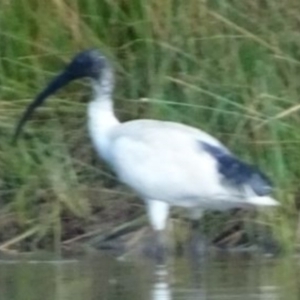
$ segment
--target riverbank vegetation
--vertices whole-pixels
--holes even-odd
[[[48,101],[34,117],[17,145],[10,143],[16,121],[28,103],[77,51],[96,46],[114,62],[117,78],[115,97],[117,114],[123,120],[139,118],[168,119],[199,127],[216,136],[242,158],[258,165],[269,175],[275,185],[274,194],[282,204],[281,208],[258,214],[254,217],[243,217],[243,231],[260,226],[269,231],[285,250],[294,250],[300,233],[298,229],[300,158],[300,120],[299,116],[300,68],[300,7],[297,0],[223,1],[194,0],[188,1],[162,0],[102,1],[92,0],[4,1],[0,2],[0,112],[0,251],[32,251],[40,249],[57,250],[77,242],[86,241],[140,222],[144,213],[143,203],[129,191],[117,183],[113,175],[93,151],[86,129],[86,105],[89,95],[88,89],[81,84],[74,84]],[[214,214],[204,219],[209,237],[216,238],[230,218]]]

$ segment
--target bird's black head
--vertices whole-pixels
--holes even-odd
[[[69,64],[65,67],[64,71],[53,79],[46,87],[34,100],[27,108],[18,123],[15,132],[13,140],[16,141],[23,127],[34,111],[34,110],[44,102],[46,98],[53,94],[60,89],[72,81],[77,79],[84,78],[89,78],[95,80],[101,79],[100,78],[103,70],[109,68],[109,64],[107,60],[101,53],[94,49],[86,50],[76,55]]]
[[[92,50],[87,50],[77,54],[66,68],[65,73],[69,76],[71,80],[77,79],[85,77],[91,78],[97,80],[101,75],[101,71],[106,68],[108,64],[106,58],[100,54],[96,49],[90,49]]]

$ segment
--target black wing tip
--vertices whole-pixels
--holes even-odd
[[[235,157],[229,152],[220,147],[215,146],[201,142],[203,148],[217,160],[218,164],[218,169],[221,175],[228,181],[233,185],[240,186],[246,184],[250,185],[251,187],[257,195],[262,196],[269,195],[272,189],[272,183],[268,176],[266,175],[255,166],[242,161]]]

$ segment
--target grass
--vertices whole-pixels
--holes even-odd
[[[0,75],[0,135],[0,239],[5,247],[6,242],[25,235],[7,248],[21,250],[31,250],[43,248],[58,248],[65,239],[94,230],[98,225],[106,228],[126,221],[140,212],[143,207],[131,194],[117,186],[113,176],[97,158],[91,147],[86,131],[86,104],[88,95],[82,85],[75,84],[47,102],[34,118],[17,147],[12,147],[10,141],[16,121],[25,107],[37,93],[74,53],[84,48],[98,47],[115,63],[117,75],[116,110],[122,120],[144,117],[177,121],[199,127],[215,135],[243,158],[258,165],[269,174],[275,185],[275,194],[283,206],[277,211],[259,216],[270,226],[285,249],[294,249],[297,236],[297,208],[300,168],[299,93],[300,49],[299,18],[300,8],[296,0],[220,1],[193,0],[189,1],[161,0],[141,1],[51,0],[44,2],[33,0],[16,1],[2,1],[0,5],[1,50]]]

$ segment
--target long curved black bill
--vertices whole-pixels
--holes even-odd
[[[48,97],[53,94],[58,90],[69,83],[73,79],[70,75],[70,73],[64,72],[63,72],[53,79],[49,84],[34,100],[27,108],[23,114],[17,125],[14,133],[12,142],[15,143],[17,140],[26,122],[31,116],[36,108],[42,104],[46,99]]]

